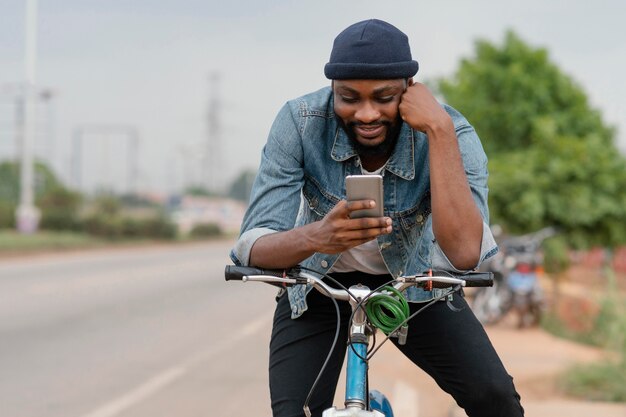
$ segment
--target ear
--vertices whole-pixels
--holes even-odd
[[[409,77],[407,81],[408,81],[408,86],[413,86],[414,84],[414,82],[413,77]]]

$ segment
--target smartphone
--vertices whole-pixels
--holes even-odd
[[[375,208],[358,210],[351,213],[351,218],[374,217],[383,217],[383,180],[381,175],[372,174],[372,175],[348,175],[345,180],[347,201],[362,200],[374,200],[376,204]]]

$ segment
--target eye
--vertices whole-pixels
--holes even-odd
[[[380,97],[376,98],[376,102],[377,101],[380,103],[388,103],[392,101],[395,97],[393,94],[392,96],[388,96]]]
[[[340,95],[341,100],[346,103],[356,103],[358,100],[359,99],[354,97],[348,96]]]

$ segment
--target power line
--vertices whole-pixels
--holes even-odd
[[[25,14],[25,67],[23,121],[19,134],[21,138],[20,147],[21,154],[20,173],[20,195],[19,204],[16,211],[16,220],[17,230],[21,233],[32,233],[38,231],[40,212],[34,204],[34,170],[32,146],[34,135],[34,128],[32,124],[36,117],[35,99],[37,42],[37,0],[27,0]]]

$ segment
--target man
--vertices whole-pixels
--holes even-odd
[[[412,80],[419,66],[412,58],[407,36],[389,23],[374,19],[353,24],[337,36],[324,71],[332,86],[288,102],[280,111],[269,133],[240,237],[230,255],[235,263],[266,268],[285,268],[300,264],[331,275],[346,286],[361,282],[373,288],[395,276],[423,272],[430,268],[460,271],[471,270],[497,250],[488,225],[486,157],[474,129],[460,113],[450,107],[440,105],[425,86]],[[452,395],[469,416],[520,416],[524,414],[514,387],[484,331],[458,292],[449,303],[438,301],[411,320],[407,344],[398,348],[410,359],[434,378],[441,388]],[[305,286],[295,286],[278,298],[270,346],[270,389],[274,416],[303,416],[303,404],[331,346],[335,329],[335,311],[329,299]],[[348,174],[381,173],[384,185],[384,217],[352,219],[349,213],[373,206],[369,200],[346,202],[344,180]],[[314,417],[331,405],[346,348],[340,342],[309,404]],[[412,288],[407,291],[413,313],[441,294],[441,290],[425,291]],[[350,308],[343,302],[341,340],[346,340]]]

